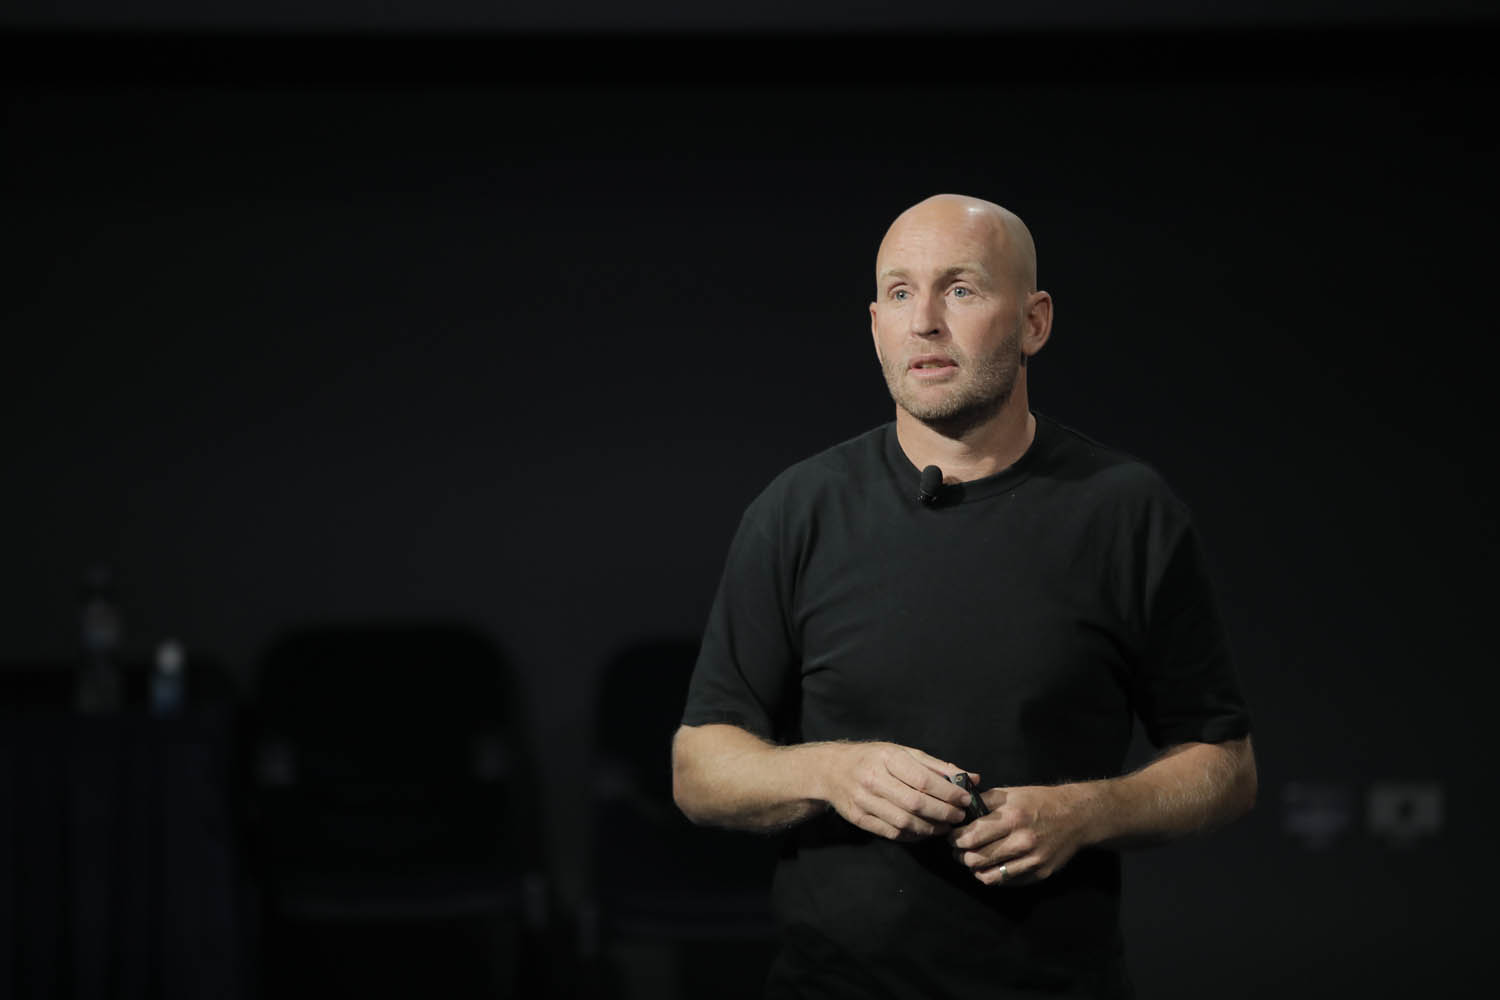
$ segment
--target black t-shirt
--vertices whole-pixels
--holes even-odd
[[[919,473],[902,451],[891,423],[790,467],[749,505],[733,540],[691,684],[683,724],[731,723],[773,741],[885,740],[911,746],[981,774],[983,787],[1046,784],[1120,774],[1137,717],[1154,745],[1219,741],[1245,736],[1250,726],[1189,512],[1151,468],[1038,414],[1035,440],[1020,460],[997,475],[944,489],[931,507],[917,500]],[[1115,853],[1086,849],[1050,879],[1031,886],[985,887],[952,858],[945,839],[901,845],[867,834],[830,812],[792,830],[773,892],[786,943],[772,977],[770,995],[808,997],[1126,995],[1118,924],[1119,865]]]

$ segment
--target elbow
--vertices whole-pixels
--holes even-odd
[[[672,783],[673,800],[678,810],[690,821],[696,825],[701,825],[702,820],[691,792],[690,785],[684,775],[682,767],[674,761]]]
[[[1236,818],[1242,817],[1252,811],[1258,799],[1258,774],[1253,749],[1248,735],[1245,739],[1237,775]]]
[[[700,797],[697,792],[691,755],[684,746],[683,732],[679,730],[673,742],[671,758],[672,764],[672,794],[675,805],[686,818],[696,825],[702,825],[705,821]]]

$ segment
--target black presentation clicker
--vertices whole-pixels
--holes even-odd
[[[966,822],[970,822],[988,813],[987,808],[965,772],[949,776],[950,781],[959,786],[969,793],[969,803],[966,809]]]

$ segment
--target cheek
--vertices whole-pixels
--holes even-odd
[[[966,340],[966,344],[973,350],[980,354],[992,357],[1010,351],[1016,342],[1015,330],[1008,322],[1008,318],[1002,319],[993,318],[988,322],[974,325],[971,329],[972,336]]]

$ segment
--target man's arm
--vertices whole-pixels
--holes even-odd
[[[1158,843],[1228,823],[1250,810],[1256,797],[1257,777],[1250,736],[1221,743],[1187,743],[1174,746],[1140,770],[1112,779],[1059,785],[991,789],[982,796],[991,813],[951,833],[955,856],[986,884],[1044,879],[1056,872],[1080,849],[1088,846],[1125,847]]]
[[[735,725],[681,726],[673,743],[673,783],[675,803],[692,822],[747,830],[768,831],[786,828],[832,808],[859,828],[891,840],[913,840],[947,832],[963,820],[968,794],[946,778],[965,770],[915,749],[891,743],[863,742],[823,742],[783,746],[772,744]]]

